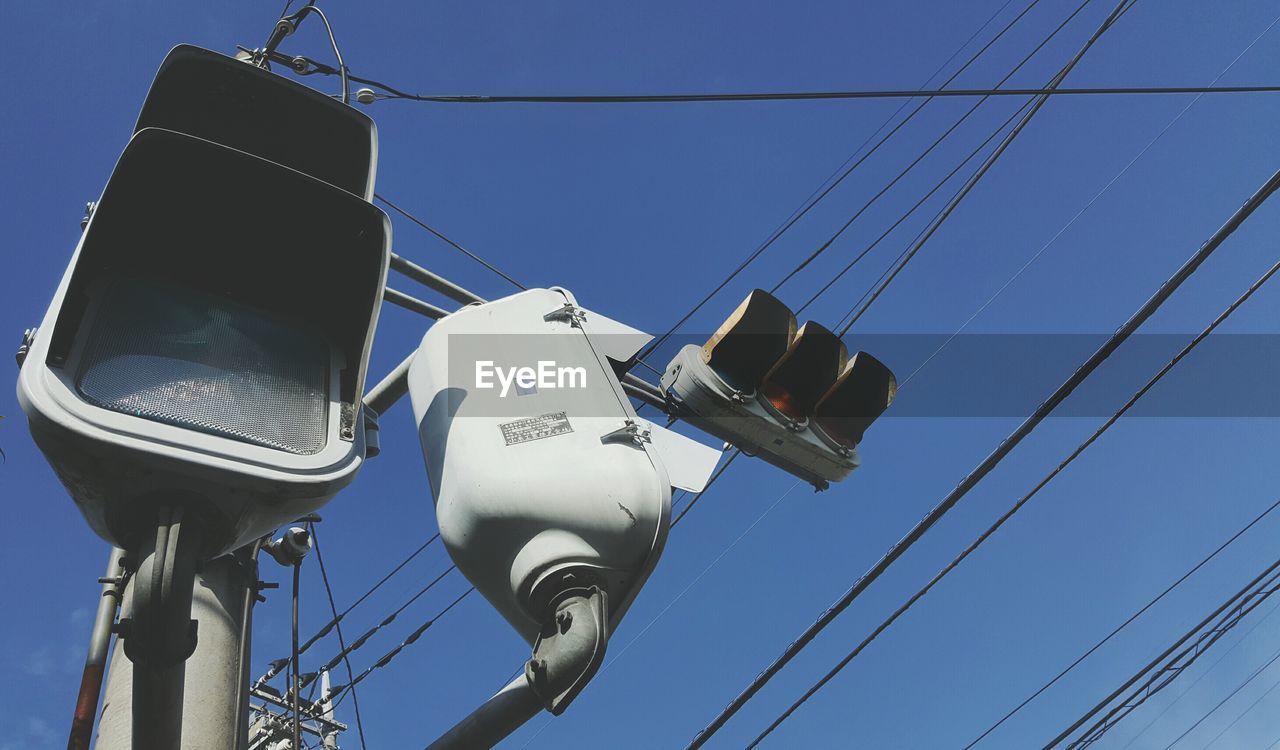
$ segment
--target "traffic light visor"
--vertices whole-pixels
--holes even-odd
[[[891,404],[895,398],[897,385],[895,376],[884,364],[865,352],[859,352],[851,358],[838,379],[818,402],[815,412],[815,421],[828,436],[845,445],[851,447],[861,442],[865,431]]]
[[[272,161],[312,176],[367,199],[372,199],[376,158],[376,129],[371,119],[359,111],[306,86],[246,62],[190,45],[178,45],[166,56],[147,95],[135,129],[162,128],[201,137]]]
[[[702,360],[727,384],[741,391],[750,392],[755,390],[771,367],[786,353],[796,334],[796,320],[794,314],[774,296],[757,288],[745,299],[702,348]]]
[[[761,389],[763,395],[774,408],[792,419],[802,420],[811,415],[817,402],[836,379],[845,365],[847,352],[839,337],[819,324],[810,321],[805,323],[781,357],[774,363],[765,376]]]
[[[174,316],[204,300],[207,314],[221,308],[224,324],[246,331],[240,310],[255,310],[261,316],[297,330],[316,331],[337,352],[343,367],[338,377],[341,402],[358,402],[388,261],[389,223],[383,212],[356,196],[316,179],[237,150],[175,132],[149,128],[135,135],[121,158],[86,231],[50,343],[50,364],[65,363],[92,327],[95,336],[105,333],[93,310],[103,284],[112,279],[147,280],[150,289],[168,288]],[[125,320],[138,313],[110,304],[102,312]],[[291,338],[262,329],[260,341]],[[150,294],[151,311],[164,307],[157,292]]]

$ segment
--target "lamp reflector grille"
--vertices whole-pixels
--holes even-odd
[[[118,280],[108,286],[83,334],[88,337],[79,360],[76,388],[88,402],[113,411],[305,456],[319,452],[326,444],[331,350],[322,338],[299,326],[203,292],[135,280]]]

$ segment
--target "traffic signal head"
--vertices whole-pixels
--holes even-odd
[[[388,263],[389,222],[383,213],[354,192],[358,179],[343,188],[271,160],[271,137],[252,143],[240,132],[236,148],[216,142],[217,122],[194,123],[199,135],[145,126],[128,143],[84,232],[22,368],[17,389],[33,435],[93,529],[108,541],[131,550],[153,529],[156,506],[183,506],[188,524],[198,524],[207,555],[233,549],[317,508],[353,478],[364,457],[363,416],[359,411],[364,375]],[[140,122],[146,124],[155,112],[181,110],[161,96],[175,70],[170,61],[204,60],[205,66],[249,65],[191,48],[180,48],[166,61]],[[207,85],[225,102],[266,98],[270,92],[186,74],[188,85]],[[303,87],[279,78],[281,109]],[[327,107],[348,109],[317,94]],[[185,88],[173,96],[199,98]]]
[[[891,403],[896,387],[892,372],[863,351],[850,358],[839,336],[811,321],[798,328],[793,313],[769,293],[755,289],[703,347],[686,346],[670,361],[661,382],[681,417],[750,454],[756,455],[822,488],[847,476],[859,463],[856,447],[866,429]]]

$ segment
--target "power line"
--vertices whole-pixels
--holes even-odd
[[[973,177],[971,183],[966,183],[954,194],[950,202],[939,211],[930,222],[911,242],[877,280],[841,318],[837,325],[844,324],[840,329],[840,336],[845,336],[854,323],[892,282],[898,274],[932,236],[983,175],[990,165],[984,164]],[[1124,15],[1137,0],[1133,1],[1118,14],[1112,23]],[[993,163],[999,156],[1004,146],[1001,146],[989,161]],[[1037,103],[1039,107],[1046,100],[1042,97]],[[1015,132],[1008,138],[1009,143],[1016,136]],[[849,270],[848,265],[836,278]],[[834,284],[834,278],[828,285]]]
[[[874,289],[839,332],[839,336],[844,336],[854,324],[892,283],[898,275],[940,228],[993,166],[1049,99],[1047,95],[1040,95],[1031,108],[995,150],[952,198],[905,254],[893,269]],[[1102,35],[1136,4],[1137,0],[1123,0],[1120,4],[1067,64],[1055,75],[1046,88],[1053,89],[1060,84],[1085,54]]]
[[[337,613],[336,605],[327,573],[314,523],[308,523],[308,526],[321,574],[322,581],[333,617],[332,625],[336,630],[340,647],[345,654],[346,650],[345,639],[340,626],[340,617]],[[353,689],[352,693],[354,713],[356,718],[357,730],[362,750],[366,749],[366,744],[358,698]],[[343,660],[348,677],[351,682],[353,673],[349,660],[344,656]],[[295,663],[302,651],[298,649],[294,656]]]
[[[517,284],[515,285],[520,285],[504,274],[501,273],[495,269],[494,270],[492,266],[488,266],[488,264],[483,264],[491,268],[489,269],[494,271],[508,280],[511,280],[511,282]],[[692,503],[691,501],[690,506],[686,507],[684,512],[682,512],[680,516],[677,517],[677,522],[680,517],[684,516],[684,513],[688,511],[692,504],[696,503],[696,497]],[[1186,91],[1178,91],[1181,92],[1189,93],[1204,92],[1209,92],[1206,90],[1188,90]],[[716,477],[713,477],[712,482],[718,478],[719,474],[723,474],[724,468],[727,468],[727,462],[725,467],[721,467],[721,471],[717,472]],[[1069,90],[1067,91],[1060,91],[1063,93],[1083,93],[1086,91],[1084,90],[1073,91]],[[948,92],[948,95],[963,95],[964,92]],[[1035,90],[1024,90],[1030,93],[1036,92],[1040,93],[1044,93],[1043,91]],[[869,92],[872,93],[884,93],[885,96],[892,92]],[[396,206],[392,206],[395,210],[404,212]],[[920,95],[928,95],[928,92],[920,92]],[[1118,90],[1113,91],[1104,91],[1108,93],[1115,92],[1121,92]],[[431,232],[435,233],[434,231],[424,225],[424,228],[431,230]],[[1161,90],[1160,92],[1172,92],[1172,90],[1168,91]],[[730,458],[731,463],[733,458],[736,458],[736,455]],[[1010,93],[1005,91],[1001,91],[1002,95],[1005,93]],[[1280,87],[1276,87],[1276,90],[1280,90]],[[461,251],[463,249],[459,246],[455,246],[460,248]],[[1272,88],[1267,88],[1268,92]],[[467,253],[467,255],[471,255],[471,253]],[[1145,91],[1148,92],[1154,92],[1152,91]],[[384,202],[388,202],[385,199]],[[387,205],[390,205],[389,201]],[[439,236],[443,238],[443,235]],[[1260,87],[1260,91],[1261,89],[1263,87]],[[452,243],[453,245],[452,241],[448,241]],[[483,260],[479,262],[484,262]],[[708,487],[709,485],[711,483],[708,483]],[[476,256],[471,256],[474,257]],[[480,259],[475,259],[478,260]],[[407,641],[410,642],[412,641]]]
[[[1190,102],[1171,120],[1117,173],[1046,242],[1005,281],[1003,285],[984,302],[938,347],[905,378],[899,383],[899,392],[904,387],[939,354],[984,311],[1086,212],[1162,138],[1178,122],[1199,102],[1201,97],[1197,97]],[[1264,37],[1280,22],[1278,15],[1268,26],[1245,47],[1209,84],[1214,84],[1224,76]]]
[[[872,642],[998,530],[1028,502],[1090,447],[1238,308],[1280,270],[1280,262],[1271,267],[1241,295],[1162,367],[1095,431],[983,532],[966,548],[896,610],[840,661],[769,725],[749,746],[753,748],[839,673]],[[1105,638],[1102,644],[1171,590],[1172,586]],[[1050,685],[1099,647],[1100,643],[1048,683]],[[1176,582],[1174,587],[1219,552],[1220,548]],[[1252,525],[1252,523],[1226,543],[1232,541]],[[1013,715],[1029,699],[1008,715]]]
[[[447,569],[438,575],[385,618],[364,633],[348,646],[342,646],[342,650],[328,662],[322,669],[331,671],[341,661],[346,661],[349,655],[363,646],[374,635],[382,629],[395,621],[398,616],[418,599],[428,592],[447,576],[456,569],[456,565],[450,565]]]
[[[987,138],[887,229],[844,266],[804,303],[796,312],[800,312],[809,307],[923,205],[972,159],[976,156],[1014,120],[1035,101],[1030,99],[1004,122],[994,130]],[[997,84],[997,89],[1009,80],[1067,26],[1092,0],[1085,0],[1066,17],[1004,76]],[[869,206],[870,202],[855,214],[821,246],[791,271],[774,289],[780,286],[827,250]],[[931,145],[929,150],[936,146],[953,130],[975,113],[987,101],[986,96],[969,110],[938,140]],[[896,177],[893,182],[903,177],[914,163]],[[1010,142],[1016,135],[1016,130],[1005,138]],[[992,161],[999,156],[998,151],[987,160]],[[1033,111],[1025,117],[1024,122],[1034,115]],[[970,179],[980,179],[982,174],[978,174]],[[919,241],[923,232],[913,242]]]
[[[1221,655],[1182,692],[1171,701],[1136,734],[1131,737],[1121,750],[1125,750],[1135,742],[1174,706],[1220,664],[1254,632],[1280,609],[1280,604],[1274,606],[1227,650]]]
[[[894,562],[954,506],[1094,370],[1114,352],[1213,251],[1234,229],[1249,214],[1280,185],[1280,171],[1207,243],[1172,277],[1075,372],[972,472],[898,542],[835,603],[739,694],[711,723],[696,735],[688,746],[689,750],[700,747],[793,658],[845,609]],[[1090,45],[1128,6],[1129,0],[1121,0],[1091,39]]]
[[[860,208],[826,241],[782,278],[770,291],[775,292],[783,285],[825,252],[853,223],[881,197],[904,177],[985,103],[989,97],[984,97],[978,101],[906,167]],[[996,85],[996,90],[1009,80],[1086,7],[1091,0],[1087,0],[1080,5],[1032,50],[1017,63]],[[868,248],[838,274],[836,278],[842,275],[868,252]],[[1008,123],[997,128],[987,140],[994,138]],[[950,173],[929,195],[938,189],[951,177]],[[913,213],[919,203],[906,213]],[[820,291],[806,306],[820,295]],[[829,288],[833,280],[822,291]]]
[[[1013,113],[946,175],[875,239],[865,247],[838,272],[831,278],[803,304],[795,310],[798,315],[815,302],[833,286],[841,278],[911,216],[941,189],[973,159],[977,156],[1018,117],[1031,105],[1029,101]],[[804,263],[816,257],[829,246],[844,229],[844,227],[808,259]],[[803,266],[796,266],[798,270]]]
[[[1099,649],[1213,559],[1250,529],[1280,506],[1279,499],[1239,530],[1167,587],[1089,648],[1063,669],[989,727],[980,735],[965,746],[964,750],[968,750],[976,745],[1010,718],[1069,673],[1077,666]]]
[[[1264,699],[1273,692],[1280,686],[1280,680],[1278,680],[1243,711],[1239,714],[1205,746],[1204,750],[1209,750],[1213,745],[1242,719],[1251,712]],[[1280,655],[1280,651],[1277,651],[1273,656],[1266,666],[1270,666]],[[1255,672],[1254,676],[1249,678],[1246,683],[1258,675]]]
[[[1019,109],[1004,123],[995,129],[989,137],[964,160],[875,240],[866,247],[815,293],[796,312],[803,311],[815,301],[913,214],[991,140],[995,138],[1023,109]],[[904,176],[956,128],[978,110],[988,97],[983,97],[914,161],[848,219],[837,231],[774,286],[771,292],[775,292],[784,284],[820,256],[877,200]],[[997,83],[995,88],[999,89],[1043,48],[1085,8],[1088,2],[1080,5]],[[1030,99],[1022,108],[1032,104]],[[1015,132],[1009,138],[1017,137]],[[1210,85],[1217,82],[1216,78]]]
[[[380,194],[375,194],[375,198],[394,210],[402,216],[446,243],[521,290],[527,289],[527,287],[442,233]]]
[[[779,656],[696,737],[690,747],[699,747],[746,703],[779,671],[845,609],[894,562],[954,506],[1029,434],[1134,332],[1280,185],[1280,172],[1276,172],[1257,192],[1122,325],[1006,439],[898,542],[835,603]]]
[[[906,109],[911,100],[905,100],[899,106],[838,168],[811,193],[789,219],[795,217],[797,213],[858,156],[864,148]],[[1011,4],[1013,0],[1006,1],[959,47],[933,72],[923,85],[927,86],[966,48]],[[1034,0],[1011,21],[976,54],[938,88],[944,88],[950,83],[980,55],[993,45],[1022,17],[1040,1]],[[907,118],[908,120],[915,114],[914,110]],[[774,287],[775,292],[782,282]]]
[[[735,449],[733,453],[708,481],[700,492],[696,493],[692,498],[671,522],[670,528],[674,528],[679,522],[697,503],[701,498],[729,467],[738,456],[742,455],[741,450]]]
[[[335,627],[339,625],[343,618],[363,602],[410,562],[425,550],[439,538],[439,533],[436,533],[405,558],[340,613],[334,612],[333,619],[313,635],[300,649],[300,653],[305,653],[312,645],[325,636]]]
[[[944,88],[884,90],[879,89],[808,91],[667,93],[657,94],[532,94],[498,95],[479,94],[463,95],[427,95],[410,93],[375,79],[348,74],[348,79],[382,90],[379,100],[402,100],[431,103],[486,104],[521,103],[532,104],[636,104],[659,103],[705,103],[879,99],[906,99],[926,97],[1053,96],[1234,94],[1271,93],[1280,92],[1280,85],[1194,86],[1143,86],[994,89],[948,89]],[[295,72],[305,76],[314,73],[341,75],[346,66],[334,68],[302,56],[281,56],[282,60],[293,63]],[[992,17],[998,14],[1010,3],[1006,2]]]
[[[967,745],[963,750],[969,750],[1020,710],[1063,677],[1135,619],[1156,603],[1250,528],[1280,505],[1278,500],[1214,551],[1110,633],[1080,656],[1065,669],[1021,702]],[[1180,111],[1166,126],[1097,193],[990,298],[952,335],[903,381],[903,386],[943,349],[1056,240],[1157,142],[1176,123],[1196,104],[1197,98]],[[1251,41],[1213,81],[1219,80],[1280,21],[1279,15],[1258,36]]]
[[[384,667],[400,654],[404,648],[416,642],[426,630],[468,596],[475,591],[475,587],[470,587],[440,611],[427,620],[399,644],[381,657],[352,680],[346,685],[339,686],[332,691],[332,696],[337,696],[338,700],[332,705],[336,708],[344,700],[348,691],[354,695],[354,688],[376,670]]]
[[[1280,649],[1277,649],[1264,664],[1257,668],[1214,706],[1205,713],[1163,749],[1170,750],[1216,712],[1275,662],[1280,656]]]
[[[829,176],[826,187],[814,193],[780,226],[716,286],[699,301],[668,330],[648,345],[641,356],[648,357],[707,303],[812,209],[919,113],[931,101],[927,99],[920,103],[903,119],[856,161],[854,159],[870,140],[893,120],[902,108],[889,117],[870,137],[859,146],[844,164],[848,165],[833,182]],[[992,46],[1033,8],[1041,1],[1033,0],[941,85],[947,86]],[[961,51],[1006,7],[1008,2],[990,18],[941,66],[929,77],[931,81]]]
[[[409,100],[421,102],[476,104],[517,103],[553,104],[687,103],[694,102],[735,102],[891,99],[926,97],[1054,96],[1141,95],[1170,95],[1280,92],[1280,86],[1255,85],[1251,86],[1180,86],[1158,87],[1154,86],[992,89],[946,89],[725,93],[624,95],[393,95],[380,97],[384,100]],[[383,86],[366,80],[370,85]]]
[[[784,232],[891,137],[928,103],[926,99],[866,154],[841,175],[836,181],[820,194],[815,190],[802,208],[793,213],[791,218],[778,229],[725,279],[699,302],[666,333],[650,345],[647,351],[654,350],[708,301]],[[972,114],[977,109],[977,105],[963,116],[881,191],[867,203],[823,246],[773,287],[774,292],[783,284],[828,247],[852,222]],[[1015,112],[932,190],[927,193],[913,208],[879,238],[883,239],[975,156],[1030,104],[1029,102]],[[1034,0],[1011,20],[990,40],[946,80],[943,87],[953,81],[1032,9],[1038,4],[1039,0]],[[1092,1],[1085,0],[1077,8],[1012,69],[997,85],[1001,85],[1008,80]],[[931,80],[1004,10],[1010,4],[1006,2],[931,76]],[[715,475],[704,489],[708,488],[741,452],[737,451]],[[700,498],[700,493],[678,514],[672,526],[682,518]],[[803,310],[829,288],[829,283],[798,310]],[[845,163],[846,165],[866,146],[868,138]],[[897,115],[896,111],[877,131],[881,130]],[[863,256],[880,241],[878,240],[862,252]]]
[[[1192,665],[1206,651],[1211,648],[1227,633],[1270,596],[1280,589],[1274,575],[1265,588],[1252,593],[1247,597],[1212,630],[1201,634],[1194,643],[1155,673],[1140,687],[1069,746],[1069,750],[1088,747],[1095,743],[1120,721],[1166,687]],[[1257,601],[1244,605],[1252,597],[1256,597]],[[1275,660],[1274,655],[1266,666]],[[1250,679],[1259,674],[1259,669]]]
[[[754,521],[731,542],[696,576],[646,625],[606,664],[601,669],[602,673],[610,667],[643,636],[679,601],[704,577],[740,542],[800,485],[802,480],[796,480],[770,505],[757,516]]]
[[[1175,679],[1245,617],[1277,590],[1275,583],[1280,574],[1272,573],[1280,564],[1278,559],[1160,654],[1046,745],[1044,750],[1051,750],[1149,674],[1147,679],[1068,746],[1068,750],[1093,744],[1112,727]]]
[[[673,598],[633,637],[606,663],[602,665],[598,675],[602,675],[617,662],[645,635],[650,631],[665,614],[684,598],[686,594],[727,556],[732,549],[748,535],[801,484],[801,480],[796,480],[770,505],[765,508],[736,538],[720,551],[718,555]],[[526,746],[551,723],[552,719],[550,716],[533,734],[522,748]],[[510,682],[514,675],[505,682]]]

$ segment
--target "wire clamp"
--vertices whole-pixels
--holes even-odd
[[[615,442],[630,443],[641,447],[646,443],[652,443],[652,434],[650,430],[641,428],[634,420],[627,419],[622,427],[605,434],[601,438],[601,443],[611,443]]]
[[[581,328],[586,319],[586,311],[566,301],[561,307],[547,313],[543,316],[545,321],[564,321],[569,322],[571,326]]]

